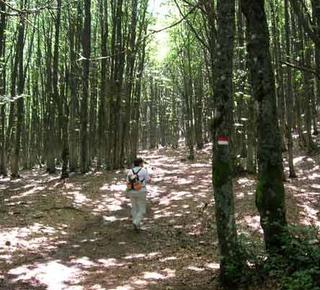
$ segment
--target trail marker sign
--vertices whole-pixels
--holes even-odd
[[[229,145],[229,137],[225,136],[219,136],[217,140],[218,141],[218,145]]]

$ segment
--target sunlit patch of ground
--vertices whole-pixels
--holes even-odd
[[[130,203],[125,193],[125,171],[118,171],[113,173],[93,172],[84,176],[76,175],[61,183],[58,175],[50,176],[37,170],[23,173],[23,179],[12,181],[5,179],[0,179],[0,189],[3,194],[4,208],[0,215],[0,289],[118,289],[175,289],[179,290],[198,289],[217,289],[215,278],[219,269],[218,247],[212,194],[210,145],[203,150],[197,153],[197,160],[193,162],[186,161],[184,149],[177,151],[165,148],[141,154],[147,161],[147,166],[152,175],[152,184],[149,188],[149,208],[144,221],[143,230],[140,234],[134,232],[130,223]],[[318,162],[311,157],[301,156],[294,160],[300,178],[286,181],[288,218],[292,223],[309,224],[319,224],[320,171]],[[236,216],[239,232],[249,238],[261,239],[262,232],[259,222],[259,216],[254,204],[256,179],[252,176],[242,176],[234,180]]]

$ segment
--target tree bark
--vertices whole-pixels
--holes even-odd
[[[13,155],[11,159],[11,178],[19,178],[19,164],[21,145],[21,141],[22,131],[24,119],[24,99],[23,95],[24,85],[24,74],[23,53],[24,47],[25,25],[25,20],[21,18],[19,23],[17,44],[16,49],[16,57],[15,61],[17,64],[17,90],[16,88],[17,96],[19,97],[17,101],[16,120],[15,134],[14,147]],[[22,0],[22,2],[22,8],[24,5]]]
[[[260,214],[266,248],[269,253],[280,252],[284,243],[283,237],[287,232],[286,225],[287,227],[285,208],[285,194],[283,182],[283,170],[281,150],[281,140],[277,117],[276,104],[275,83],[274,76],[269,49],[270,48],[268,27],[267,22],[264,5],[264,0],[241,0],[242,11],[247,19],[247,25],[249,37],[248,50],[250,62],[251,78],[254,98],[258,104],[257,127],[258,137],[257,152],[259,173],[256,194],[256,204]]]
[[[237,239],[237,235],[234,211],[234,202],[232,176],[232,157],[230,144],[219,144],[216,139],[223,137],[230,141],[233,128],[233,85],[232,81],[233,67],[234,29],[235,21],[235,0],[221,0],[217,2],[217,24],[218,28],[217,37],[217,52],[216,71],[217,75],[214,92],[215,96],[216,114],[213,136],[214,136],[213,177],[215,207],[219,245],[221,257],[220,268],[220,276],[223,284],[231,284],[239,278],[231,269],[237,269],[241,273],[244,265],[239,253],[239,247]]]
[[[5,9],[6,11],[5,1],[0,2],[0,10],[1,14],[0,15],[0,98],[5,95],[6,91],[6,70],[4,61],[5,57],[5,32],[6,22]],[[0,110],[1,114],[0,123],[0,175],[7,176],[6,147],[6,114],[5,112],[6,108],[6,104],[0,104]]]
[[[287,126],[286,126],[288,145],[288,152],[289,174],[289,178],[295,178],[296,176],[293,161],[293,143],[292,132],[293,122],[292,118],[293,114],[293,96],[292,75],[292,71],[291,67],[287,66],[287,85],[286,106]],[[291,43],[290,39],[291,33],[290,25],[289,10],[289,0],[285,0],[285,28],[286,50],[286,55],[289,60],[291,53]]]
[[[83,63],[82,96],[80,117],[81,115],[80,140],[80,167],[81,173],[85,173],[89,171],[89,162],[88,139],[88,103],[90,91],[89,88],[89,80],[90,62],[91,40],[91,0],[84,0],[84,11],[85,13],[83,33],[82,38],[83,56],[84,58]]]

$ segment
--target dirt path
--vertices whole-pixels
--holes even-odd
[[[3,195],[4,210],[1,214],[0,225],[0,289],[48,289],[52,290],[67,289],[112,289],[121,290],[144,289],[216,289],[216,277],[219,263],[212,196],[210,155],[209,147],[197,154],[197,162],[190,164],[183,159],[184,153],[163,149],[152,152],[144,152],[153,176],[152,186],[149,187],[149,210],[144,222],[143,231],[138,234],[133,231],[129,218],[129,201],[123,193],[123,184],[124,172],[108,173],[92,173],[85,176],[73,176],[63,184],[57,176],[48,176],[37,171],[25,173],[23,179],[16,181],[0,180],[0,189]],[[319,224],[320,171],[318,163],[311,158],[301,156],[296,161],[301,177],[286,184],[288,195],[287,199],[288,215],[291,221],[305,223]],[[254,194],[255,180],[251,177],[246,176],[236,179],[235,184],[236,208],[239,233],[259,241],[261,230],[257,213],[254,204]]]

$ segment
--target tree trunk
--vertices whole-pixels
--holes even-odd
[[[316,98],[317,104],[320,108],[320,44],[316,44],[315,47],[315,60],[317,76],[316,77],[316,82],[317,96]],[[319,0],[311,0],[312,6],[313,21],[315,25],[315,32],[319,39],[320,39],[320,4]]]
[[[287,128],[288,150],[289,175],[290,178],[295,178],[296,174],[294,169],[293,158],[293,143],[292,132],[293,122],[292,118],[293,114],[293,97],[292,74],[292,70],[290,66],[287,66],[287,85],[286,106]],[[289,0],[285,0],[285,28],[286,50],[286,55],[289,61],[291,54],[291,43],[290,38],[291,34],[289,14]]]
[[[5,95],[6,91],[6,71],[4,62],[5,56],[5,34],[6,20],[5,13],[6,5],[5,7],[5,1],[0,3],[0,60],[0,98]],[[0,104],[0,110],[1,114],[0,123],[0,175],[7,176],[6,147],[6,104]]]
[[[231,284],[239,279],[244,265],[239,253],[239,247],[237,239],[237,235],[234,211],[234,202],[232,176],[232,158],[230,142],[233,125],[233,86],[232,82],[233,66],[234,31],[235,13],[235,0],[220,0],[217,4],[217,27],[218,25],[217,52],[218,56],[215,69],[217,74],[214,93],[215,95],[216,115],[213,135],[214,137],[213,178],[215,205],[219,245],[221,257],[220,268],[220,275],[221,279],[224,284]],[[239,275],[235,275],[235,272],[231,269],[237,269]]]
[[[79,78],[80,72],[80,68],[77,61],[77,56],[76,52],[80,50],[81,43],[80,38],[80,33],[82,22],[82,8],[79,1],[77,7],[77,11],[76,15],[70,13],[69,20],[69,36],[70,58],[70,71],[69,84],[71,97],[70,102],[70,120],[68,125],[69,141],[69,172],[76,172],[79,167],[79,103],[79,97],[80,83]]]
[[[254,1],[246,0],[242,0],[241,3],[242,10],[247,20],[247,25],[249,37],[248,50],[250,62],[251,76],[253,95],[258,104],[257,126],[258,138],[257,150],[259,174],[256,195],[256,202],[261,218],[261,225],[264,231],[264,237],[266,248],[269,253],[280,252],[284,243],[283,237],[287,232],[286,228],[285,199],[285,194],[283,182],[283,170],[281,150],[281,140],[277,117],[274,74],[271,62],[268,26],[264,6],[264,0],[258,0]]]
[[[15,61],[17,64],[17,76],[18,80],[17,85],[17,94],[18,98],[17,102],[16,121],[14,149],[13,155],[11,161],[11,178],[19,178],[19,167],[22,131],[24,119],[24,100],[23,96],[24,84],[24,77],[23,54],[24,46],[25,24],[24,19],[21,19],[19,23],[17,43],[16,50],[16,57]],[[22,7],[24,6],[22,1]]]
[[[101,15],[100,19],[101,33],[101,54],[102,58],[101,60],[100,83],[100,92],[98,110],[98,153],[97,168],[100,168],[106,156],[106,144],[107,146],[106,137],[106,128],[108,127],[107,112],[106,108],[107,100],[106,92],[107,86],[107,60],[106,58],[108,54],[107,44],[108,42],[108,31],[109,33],[108,24],[108,1],[100,0],[100,11]]]
[[[83,85],[82,90],[81,110],[80,114],[81,118],[80,137],[80,167],[81,173],[85,173],[89,171],[89,162],[88,139],[88,113],[89,87],[89,78],[90,62],[91,40],[91,0],[84,0],[84,11],[85,13],[83,33],[82,37],[83,57],[84,57],[83,64],[83,78],[82,83]]]

